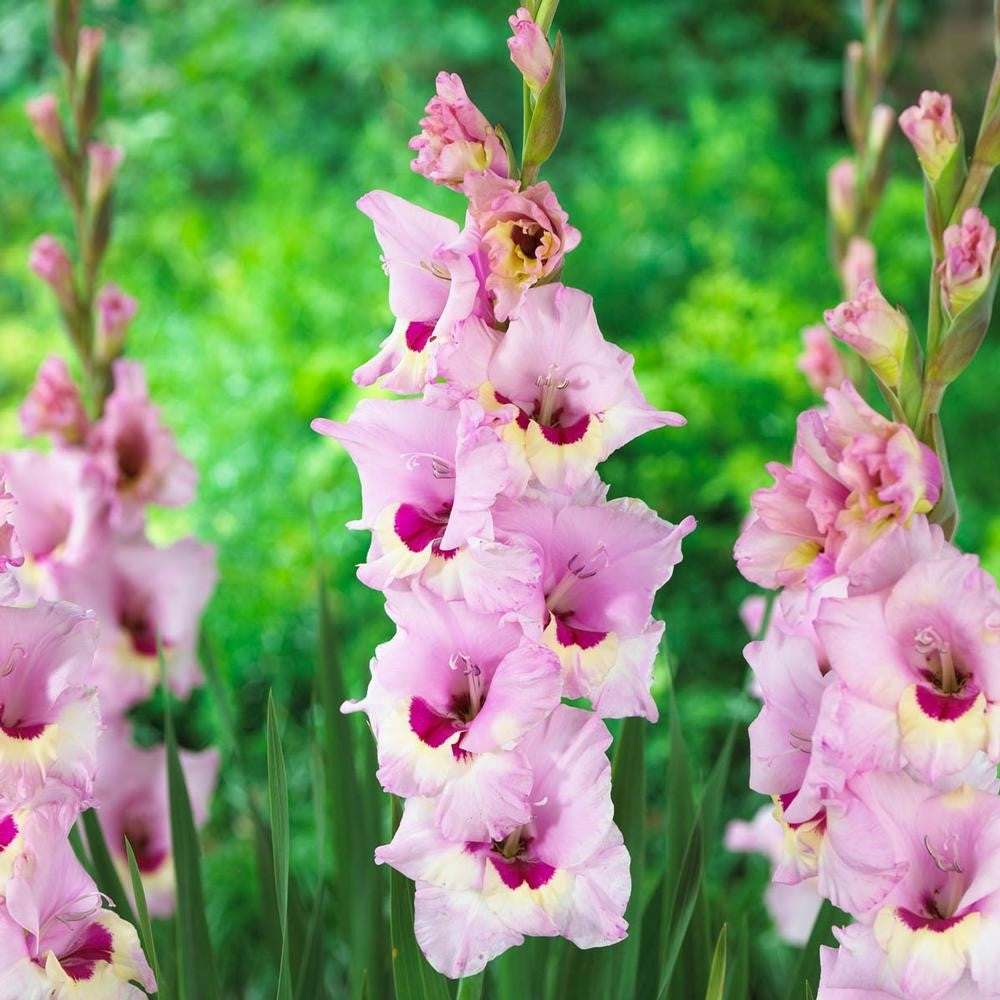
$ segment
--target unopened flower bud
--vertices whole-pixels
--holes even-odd
[[[100,57],[105,39],[105,33],[102,29],[90,27],[82,27],[79,33],[77,73],[80,78],[85,80],[89,76]]]
[[[924,91],[921,95],[918,105],[906,109],[899,116],[900,127],[913,146],[928,179],[933,182],[937,180],[959,144],[959,133],[957,120],[953,112],[951,96],[933,91]]]
[[[966,210],[960,223],[947,227],[943,233],[944,255],[940,267],[942,299],[950,315],[957,315],[983,295],[990,282],[993,259],[996,246],[996,232],[983,212],[977,208],[973,207]]]
[[[883,156],[889,139],[892,133],[896,120],[895,111],[886,104],[879,104],[873,109],[869,126],[868,139],[868,148],[873,158],[877,159]]]
[[[86,436],[89,424],[78,387],[71,378],[64,360],[56,354],[46,359],[39,369],[35,382],[20,409],[20,420],[23,431],[27,437],[51,432],[62,444],[72,444],[83,440]]]
[[[798,369],[804,374],[812,389],[820,396],[829,387],[839,387],[846,377],[846,370],[828,329],[820,324],[802,329],[804,349],[797,362]]]
[[[851,158],[844,158],[836,162],[828,173],[828,210],[838,231],[842,233],[850,232],[853,228],[857,212],[857,194],[855,165]]]
[[[95,207],[106,198],[119,167],[124,158],[124,150],[120,147],[111,146],[101,143],[91,143],[88,147],[88,161],[89,165],[87,194],[88,202]]]
[[[535,21],[527,8],[519,7],[516,14],[509,16],[509,24],[513,32],[512,37],[508,39],[511,60],[521,72],[528,87],[536,95],[546,83],[551,73],[553,60],[552,50],[544,33]]]
[[[845,255],[840,264],[840,272],[843,285],[847,295],[853,296],[865,280],[874,280],[876,276],[876,252],[872,243],[863,237],[854,236],[849,241]]]
[[[85,27],[80,30],[77,63],[78,94],[76,109],[76,118],[80,142],[85,142],[99,111],[101,84],[101,74],[100,59],[104,41],[104,32],[100,29]]]
[[[96,301],[99,316],[98,335],[98,350],[104,360],[113,360],[120,352],[127,329],[137,310],[138,305],[137,300],[125,293],[116,284],[108,283],[99,291]]]
[[[39,277],[52,287],[61,304],[67,307],[71,305],[74,293],[73,268],[67,252],[58,239],[48,234],[42,234],[32,245],[29,257],[29,266]]]
[[[53,94],[47,94],[26,101],[25,108],[37,139],[53,156],[61,158],[65,155],[66,141],[60,117],[57,99]]]
[[[864,125],[862,121],[862,91],[865,86],[864,48],[860,41],[855,40],[848,43],[845,51],[843,93],[843,115],[850,137],[856,148],[859,148],[864,139]]]
[[[834,336],[853,347],[887,386],[894,387],[900,383],[904,356],[909,335],[909,325],[903,313],[889,304],[871,279],[863,281],[853,298],[824,313],[824,320]]]

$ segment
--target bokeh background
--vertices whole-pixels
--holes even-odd
[[[328,573],[347,690],[360,695],[372,648],[390,633],[378,599],[352,575],[368,541],[343,529],[360,501],[353,469],[333,443],[309,432],[314,415],[345,418],[359,395],[349,377],[392,325],[374,236],[353,202],[369,188],[386,188],[456,218],[463,200],[411,173],[406,145],[441,67],[458,72],[485,114],[517,134],[521,86],[506,53],[508,3],[492,0],[442,4],[433,0],[106,0],[85,5],[88,21],[107,28],[106,137],[128,150],[118,189],[118,224],[104,274],[141,300],[128,351],[145,362],[154,396],[202,475],[198,502],[187,511],[158,513],[153,531],[162,540],[192,531],[218,546],[222,580],[204,626],[231,694],[239,744],[251,772],[264,782],[264,703],[272,686],[282,714],[292,793],[293,865],[305,887],[317,880],[310,746],[316,641],[316,568]],[[814,401],[795,365],[800,331],[839,298],[826,253],[825,172],[847,148],[838,110],[843,44],[858,33],[856,4],[816,0],[630,0],[626,3],[564,0],[556,21],[566,40],[569,107],[563,141],[544,173],[585,239],[567,261],[565,280],[592,293],[605,335],[636,354],[639,379],[652,402],[687,414],[688,427],[649,434],[603,466],[614,495],[639,495],[672,521],[694,512],[700,524],[657,608],[668,623],[669,658],[695,767],[709,768],[734,721],[750,721],[738,605],[751,590],[736,573],[729,555],[751,491],[766,482],[765,461],[788,458],[796,413]],[[70,234],[69,220],[45,157],[31,137],[22,102],[55,83],[43,0],[0,0],[0,443],[20,443],[16,408],[44,355],[63,348],[54,303],[27,267],[28,247],[39,231]],[[231,996],[265,996],[272,972],[258,923],[253,834],[246,816],[247,783],[227,764],[205,839],[210,918]],[[973,134],[992,64],[990,5],[986,0],[902,0],[902,40],[888,98],[900,110],[926,86],[949,91]],[[995,420],[1000,353],[994,338],[945,403],[944,415],[963,518],[958,541],[1000,571],[1000,505]],[[897,133],[891,180],[874,228],[883,290],[918,320],[925,310],[928,263],[919,174],[912,152]],[[759,901],[767,862],[729,856],[714,844],[709,865],[719,903],[749,912],[759,995],[790,961]],[[183,710],[183,739],[195,747],[220,740],[219,709],[204,692]],[[738,736],[725,815],[750,817],[760,801],[746,790],[748,748]],[[653,825],[662,796],[665,747],[661,726],[651,732],[648,764]],[[139,724],[155,729],[155,710]]]

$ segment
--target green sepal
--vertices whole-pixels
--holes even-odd
[[[564,50],[561,33],[558,33],[554,44],[552,69],[548,79],[536,99],[526,137],[522,160],[522,174],[537,174],[537,169],[549,159],[556,147],[563,128],[566,104]]]
[[[1000,271],[1000,257],[995,252],[991,265],[990,281],[980,297],[971,303],[951,320],[941,340],[940,347],[929,364],[928,377],[944,385],[950,384],[963,372],[978,352],[990,324]]]

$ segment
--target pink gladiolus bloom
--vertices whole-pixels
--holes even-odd
[[[560,664],[552,652],[527,638],[517,624],[503,624],[499,616],[478,614],[459,602],[447,603],[419,591],[393,593],[386,608],[398,626],[395,638],[377,649],[371,683],[364,701],[345,704],[345,710],[365,710],[378,740],[379,778],[384,790],[403,796],[436,796],[436,821],[446,839],[474,838],[485,828],[492,839],[501,839],[513,828],[530,820],[531,770],[519,747],[526,734],[560,703],[562,684]]]
[[[60,156],[65,152],[65,139],[59,113],[58,101],[54,95],[46,94],[26,101],[25,108],[36,136],[40,143],[53,155]]]
[[[90,795],[95,765],[99,718],[95,691],[84,685],[90,673],[97,641],[97,622],[93,615],[67,604],[42,601],[30,608],[0,606],[0,797],[20,803],[34,795],[45,783],[50,789],[65,788],[68,796],[84,800]]]
[[[94,791],[102,831],[124,885],[130,885],[125,845],[127,837],[135,855],[150,913],[163,918],[174,912],[175,888],[167,786],[166,753],[163,745],[146,750],[133,744],[126,726],[119,724],[110,727],[102,734],[98,751],[98,765]],[[195,821],[200,827],[205,821],[218,774],[219,756],[216,749],[199,752],[181,752],[180,758]]]
[[[17,504],[15,498],[5,488],[1,471],[0,473],[0,604],[8,603],[18,596],[19,584],[13,572],[24,564],[24,552],[13,523]]]
[[[362,400],[346,425],[319,418],[312,423],[313,429],[342,443],[356,464],[362,484],[362,517],[348,526],[373,532],[367,564],[359,569],[359,579],[380,591],[410,578],[448,599],[464,599],[479,612],[509,611],[521,606],[530,596],[539,571],[535,555],[496,536],[490,511],[498,495],[513,484],[506,449],[496,431],[505,415],[486,414],[475,401],[464,400],[457,410],[440,410],[423,405],[419,400]]]
[[[521,7],[508,19],[513,35],[507,42],[512,62],[517,66],[532,92],[537,94],[545,84],[551,74],[553,55],[547,39],[527,8]]]
[[[44,234],[36,239],[32,245],[29,257],[29,266],[40,278],[50,285],[61,303],[68,306],[74,299],[74,282],[72,264],[64,247],[58,239],[48,234]]]
[[[985,215],[977,208],[966,209],[960,224],[947,227],[943,233],[944,255],[940,267],[942,298],[951,316],[958,314],[981,297],[989,285],[997,241],[996,232]]]
[[[933,91],[925,91],[920,94],[919,104],[905,109],[899,116],[900,127],[913,146],[928,178],[932,181],[937,180],[959,144],[958,127],[952,108],[951,96]]]
[[[507,154],[502,142],[483,114],[470,100],[459,75],[440,72],[436,79],[436,94],[426,106],[426,116],[419,121],[421,132],[410,140],[409,148],[418,154],[411,164],[412,170],[442,185],[461,191],[466,176],[471,172],[487,171],[506,179],[509,169]]]
[[[852,158],[842,158],[828,171],[828,210],[839,230],[848,231],[853,227],[857,211],[857,184],[855,167]]]
[[[777,484],[757,491],[752,498],[753,515],[738,539],[734,553],[741,573],[749,580],[767,588],[798,585],[808,581],[812,587],[834,574],[846,572],[851,563],[879,537],[901,525],[908,525],[914,515],[927,513],[939,499],[942,473],[937,457],[906,426],[890,422],[868,406],[847,380],[840,389],[826,390],[827,409],[812,409],[800,415],[791,468],[775,462],[767,466]]]
[[[523,302],[527,289],[556,273],[561,266],[563,257],[580,243],[581,233],[568,223],[568,215],[560,206],[549,184],[544,181],[519,191],[517,181],[504,179],[488,174],[468,176],[465,187],[470,199],[470,213],[480,230],[489,268],[485,287],[495,296],[494,309],[497,320],[504,321],[511,317]]]
[[[642,394],[633,372],[633,357],[604,339],[595,317],[591,297],[580,291],[557,284],[530,291],[489,363],[488,376],[492,392],[486,387],[487,406],[512,403],[518,408],[517,419],[504,429],[504,437],[523,458],[535,478],[547,489],[570,493],[581,487],[610,454],[645,431],[665,426],[682,426],[686,421],[677,413],[653,409]]]
[[[20,419],[23,432],[28,437],[50,432],[59,444],[77,444],[86,437],[89,423],[77,385],[70,376],[64,360],[59,355],[52,355],[46,359],[40,367],[34,383],[20,410]]]
[[[954,997],[992,997],[1000,993],[1000,959],[995,940],[1000,914],[1000,800],[993,789],[987,792],[964,785],[942,794],[901,774],[878,779],[878,806],[886,836],[904,852],[906,863],[904,875],[871,923],[838,933],[842,948],[838,952],[824,951],[820,997],[883,996],[920,1000],[942,1000]]]
[[[130,982],[138,981],[148,992],[156,989],[156,983],[141,948],[136,929],[103,906],[103,896],[80,865],[66,837],[66,831],[57,824],[37,827],[15,863],[4,890],[4,905],[0,906],[0,981],[4,998],[31,1000],[144,1000],[146,994]]]
[[[586,697],[602,717],[641,715],[655,722],[659,714],[649,692],[654,662],[664,625],[650,617],[655,592],[667,582],[681,557],[681,541],[697,526],[692,516],[675,526],[663,520],[639,500],[625,499],[585,506],[528,500],[515,503],[499,501],[495,513],[497,525],[516,539],[519,535],[537,552],[542,562],[542,573],[534,600],[518,614],[528,629],[537,634],[558,656],[563,668],[564,697]]]
[[[484,828],[476,838],[446,838],[435,824],[436,802],[423,798],[410,798],[392,842],[376,850],[376,862],[387,863],[416,881],[415,934],[432,967],[452,978],[477,974],[490,960],[530,936],[564,936],[582,948],[599,947],[623,939],[627,928],[623,915],[631,887],[628,854],[612,816],[609,761],[604,754],[611,737],[601,720],[580,710],[560,705],[542,724],[532,729],[520,746],[532,770],[530,821],[512,828],[501,838],[491,838]]]
[[[95,609],[100,625],[100,640],[92,680],[100,690],[102,709],[107,713],[124,709],[150,696],[159,680],[160,672],[156,642],[159,637],[164,656],[168,686],[180,697],[185,699],[202,678],[197,656],[198,623],[216,583],[215,550],[189,537],[159,549],[144,539],[108,538],[87,560],[51,566],[52,584],[61,598]]]
[[[111,146],[101,143],[89,143],[88,148],[88,165],[87,198],[90,205],[94,207],[106,198],[125,155],[124,151],[121,147]]]
[[[103,286],[98,293],[96,302],[100,319],[100,334],[107,341],[118,344],[123,340],[125,331],[132,320],[138,308],[137,300],[123,292],[117,285],[110,283]]]
[[[805,350],[796,363],[806,377],[809,384],[814,391],[821,395],[827,388],[840,386],[846,377],[846,373],[843,362],[826,327],[817,325],[806,328],[801,332]]]
[[[864,359],[886,385],[893,387],[899,384],[903,359],[909,335],[909,325],[901,311],[892,307],[880,292],[874,281],[869,279],[862,282],[853,298],[824,313],[824,320],[834,336],[853,347]]]
[[[831,668],[852,700],[871,716],[883,720],[877,729],[858,726],[843,730],[847,739],[865,745],[881,741],[881,756],[888,761],[897,758],[932,783],[965,770],[981,752],[994,762],[1000,760],[1000,598],[995,583],[971,554],[918,562],[889,591],[824,601],[815,627],[828,653]]]
[[[849,241],[845,255],[839,266],[843,285],[848,295],[853,297],[864,282],[868,280],[874,282],[876,278],[876,251],[872,243],[863,237],[854,236]]]
[[[476,312],[488,311],[474,259],[479,253],[478,235],[471,231],[461,232],[453,221],[434,214],[387,192],[374,190],[360,199],[357,207],[375,223],[375,233],[382,250],[383,266],[389,277],[389,305],[397,321],[391,334],[382,342],[378,355],[354,372],[355,383],[368,386],[380,379],[383,387],[405,394],[420,392],[426,385],[447,373],[441,361],[459,340],[461,324]]]
[[[822,903],[815,879],[806,879],[794,884],[771,882],[765,891],[765,905],[774,922],[780,938],[790,944],[800,947],[806,945]],[[781,861],[784,851],[785,836],[782,826],[775,818],[772,805],[762,806],[751,822],[733,820],[727,825],[725,833],[725,848],[731,852],[761,854],[769,859],[773,867]]]
[[[115,388],[106,401],[104,415],[92,428],[87,443],[88,449],[104,473],[117,501],[119,517],[130,523],[142,516],[141,506],[152,503],[168,506],[182,506],[193,500],[197,478],[195,467],[179,452],[173,433],[162,423],[159,410],[151,403],[142,366],[137,362],[120,359],[113,364]]]

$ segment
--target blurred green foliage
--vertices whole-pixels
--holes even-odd
[[[333,444],[308,430],[313,415],[346,416],[358,396],[349,373],[370,355],[391,323],[375,240],[353,202],[369,188],[384,187],[457,218],[462,199],[412,174],[406,145],[440,68],[461,72],[473,100],[516,135],[521,90],[505,51],[507,5],[496,0],[444,5],[427,0],[211,0],[101,0],[88,7],[88,20],[107,28],[106,137],[125,145],[117,228],[105,274],[141,300],[128,351],[146,363],[153,393],[203,477],[196,506],[155,517],[158,538],[191,531],[218,545],[222,580],[205,625],[235,706],[237,740],[253,774],[263,777],[267,689],[273,686],[282,719],[291,800],[292,868],[310,892],[318,878],[309,745],[316,642],[316,557],[329,574],[348,694],[361,694],[371,651],[389,633],[378,599],[352,576],[368,541],[343,529],[360,500],[352,467]],[[673,521],[694,512],[700,524],[660,601],[695,771],[707,773],[733,721],[750,721],[737,606],[750,589],[736,574],[729,555],[751,491],[765,482],[764,462],[788,457],[797,412],[814,401],[795,367],[800,331],[838,298],[825,249],[825,170],[845,149],[837,99],[842,45],[856,32],[855,5],[817,0],[635,0],[622,4],[564,0],[557,22],[566,39],[569,109],[563,143],[545,173],[585,240],[567,261],[565,280],[592,293],[605,334],[636,354],[639,378],[652,401],[686,413],[689,426],[645,436],[603,467],[615,495],[638,494]],[[62,348],[54,304],[26,267],[28,246],[40,231],[69,234],[68,214],[22,112],[23,100],[55,84],[42,1],[0,0],[0,435],[5,447],[20,439],[15,409],[45,353]],[[227,767],[205,841],[210,917],[227,995],[257,997],[273,990],[274,965],[256,916],[256,865],[244,783]],[[989,73],[988,3],[903,0],[903,50],[889,97],[899,109],[927,86],[951,90],[971,132]],[[1000,514],[994,437],[998,351],[995,337],[946,403],[944,414],[964,517],[959,541],[1000,571]],[[918,173],[910,151],[896,139],[892,180],[875,228],[884,291],[918,319],[925,307],[928,262]],[[724,856],[717,843],[708,847],[716,895],[760,929],[751,951],[760,996],[792,959],[770,932],[759,900],[767,863]],[[749,816],[759,803],[746,789],[746,741],[739,735],[723,815]],[[660,726],[647,739],[652,828],[664,796],[666,742]],[[218,713],[204,694],[188,710],[182,733],[189,742],[218,741]],[[982,37],[982,49],[957,62],[940,57],[962,39]],[[348,957],[342,941],[330,948],[335,963]]]

